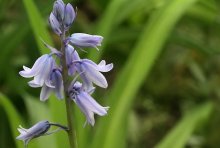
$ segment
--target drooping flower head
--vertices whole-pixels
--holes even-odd
[[[101,46],[101,43],[103,39],[103,37],[98,35],[91,35],[83,33],[75,33],[71,35],[72,36],[67,39],[71,42],[70,43],[77,47],[83,48],[88,47],[92,47],[97,49],[98,50],[97,46]]]
[[[55,62],[52,56],[53,55],[48,54],[44,54],[46,55],[43,55],[39,58],[37,59],[32,68],[29,68],[25,66],[23,66],[23,70],[19,72],[20,75],[26,78],[29,78],[34,77],[34,79],[28,83],[31,87],[41,87],[45,84],[50,87],[51,85],[48,80],[49,77],[54,65],[55,65]]]
[[[17,137],[16,138],[16,139],[24,141],[25,147],[29,142],[29,141],[35,138],[39,137],[43,135],[49,130],[50,126],[49,122],[47,121],[41,121],[37,123],[30,128],[28,129],[22,128],[24,127],[19,126],[18,130],[20,133],[21,134]]]
[[[75,82],[70,86],[69,91],[70,98],[78,105],[81,110],[85,115],[87,120],[87,123],[91,124],[93,127],[95,123],[94,114],[97,114],[101,116],[107,115],[107,109],[108,111],[109,107],[104,107],[99,104],[90,96],[89,92],[85,91],[83,88],[81,83],[79,82]]]

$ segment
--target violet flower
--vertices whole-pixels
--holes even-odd
[[[71,4],[68,3],[67,5],[64,4],[62,0],[58,0],[54,2],[53,12],[51,12],[50,21],[51,26],[55,33],[59,35],[63,32],[60,31],[61,26],[63,26],[65,30],[68,30],[71,25],[73,22],[75,18],[76,14],[74,10],[74,9]]]
[[[49,97],[49,94],[50,96],[51,92],[54,92],[56,94],[57,98],[62,99],[63,99],[63,84],[62,75],[60,69],[54,68],[56,69],[53,69],[50,75],[50,79],[49,79],[51,86],[49,87],[48,85],[44,84],[41,90],[40,96],[40,100],[42,101],[46,101]]]
[[[50,127],[50,123],[47,121],[41,121],[35,124],[35,125],[28,129],[22,128],[24,127],[19,126],[18,130],[20,133],[21,134],[17,137],[16,138],[16,139],[21,140],[24,142],[24,143],[26,147],[30,140],[32,140],[34,138],[44,135],[49,129]]]
[[[69,28],[73,22],[75,18],[76,14],[71,4],[68,3],[65,8],[64,14],[65,12],[64,19],[63,23],[66,30],[69,29]]]
[[[48,80],[49,77],[53,67],[55,63],[54,59],[53,59],[52,55],[48,54],[45,54],[38,58],[31,69],[25,66],[23,66],[23,70],[19,72],[20,75],[26,78],[29,78],[34,77],[34,79],[27,83],[32,87],[41,87],[45,84],[50,87],[51,87],[51,85]]]
[[[53,30],[57,35],[61,35],[62,34],[61,30],[61,26],[57,19],[54,15],[55,14],[51,13],[49,18],[49,22],[51,26],[51,27]]]
[[[113,67],[113,63],[109,64],[106,65],[106,63],[103,59],[97,66],[97,64],[90,60],[86,59],[83,59],[78,62],[76,62],[75,66],[77,70],[78,73],[80,73],[80,77],[81,77],[87,89],[90,90],[91,86],[92,88],[92,83],[96,84],[98,86],[103,88],[107,88],[108,86],[107,80],[101,72],[106,72],[110,71]]]
[[[64,13],[65,9],[65,5],[63,1],[62,0],[58,0],[54,2],[53,11],[54,12],[52,12],[60,24],[62,24],[63,18],[64,20],[64,16],[65,14]]]
[[[97,49],[98,50],[97,46],[101,46],[101,43],[103,39],[103,37],[98,35],[91,35],[83,33],[75,33],[71,35],[72,36],[67,39],[71,42],[70,43],[77,47],[81,47],[79,48],[86,47],[92,47]]]
[[[79,61],[80,59],[80,58],[77,52],[71,45],[67,45],[65,49],[66,57],[66,61],[68,69],[68,74],[70,75],[74,75],[76,71],[76,68],[74,66],[74,61]]]
[[[80,109],[85,115],[87,120],[86,123],[90,123],[93,127],[95,123],[94,114],[97,114],[101,116],[107,115],[107,109],[108,111],[109,107],[104,107],[99,104],[90,96],[89,92],[86,92],[83,88],[81,83],[79,82],[75,82],[70,86],[69,91],[70,98],[77,104]]]

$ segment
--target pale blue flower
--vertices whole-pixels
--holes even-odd
[[[64,22],[64,26],[66,30],[70,27],[73,22],[75,18],[76,14],[71,4],[68,3],[65,8],[65,14],[63,24]]]
[[[72,36],[68,38],[68,39],[72,45],[76,46],[77,47],[83,48],[84,47],[92,47],[97,49],[98,50],[97,46],[101,46],[101,43],[103,39],[103,37],[98,35],[91,35],[83,33],[75,33],[71,35]]]
[[[28,129],[22,128],[24,127],[19,126],[18,130],[20,133],[21,134],[17,137],[16,138],[16,139],[21,140],[24,142],[24,143],[26,147],[30,140],[32,140],[34,138],[44,135],[49,129],[50,127],[50,123],[47,121],[41,121],[35,124],[35,125]]]
[[[51,26],[51,27],[53,30],[57,35],[61,35],[62,34],[61,27],[61,26],[57,19],[54,15],[55,14],[51,13],[49,18],[49,22]]]
[[[96,84],[98,86],[103,88],[107,88],[108,86],[107,80],[101,72],[108,72],[113,68],[113,64],[106,64],[105,60],[102,60],[98,65],[92,61],[87,59],[83,59],[78,62],[75,63],[75,66],[83,81],[86,89],[89,90],[92,88],[92,83]]]
[[[23,70],[19,72],[20,75],[26,78],[29,78],[34,77],[34,79],[27,83],[32,87],[41,87],[45,84],[50,87],[51,87],[51,85],[48,80],[49,80],[50,74],[52,70],[54,65],[55,65],[55,61],[52,56],[53,55],[45,54],[44,54],[36,60],[36,61],[31,69],[25,66],[23,66]]]
[[[62,0],[58,0],[54,2],[53,10],[52,14],[53,13],[59,23],[62,24],[64,17],[65,13],[64,15],[65,7],[65,5],[63,1]]]
[[[40,96],[40,100],[42,101],[46,101],[49,97],[49,94],[50,96],[51,92],[54,92],[56,94],[57,98],[62,99],[63,99],[64,95],[63,97],[63,83],[61,71],[60,69],[55,68],[55,70],[54,68],[50,74],[49,80],[48,80],[51,85],[49,86],[45,84],[43,86],[41,90]]]
[[[80,59],[80,58],[77,52],[71,45],[67,45],[65,49],[66,59],[66,61],[68,69],[68,74],[71,75],[75,74],[76,70],[76,68],[74,66],[74,61],[79,61]]]
[[[94,114],[99,114],[97,115],[103,116],[107,115],[107,109],[108,111],[109,107],[104,107],[99,104],[90,96],[89,92],[85,91],[83,88],[82,84],[80,82],[76,82],[71,85],[70,84],[69,92],[70,98],[73,99],[76,104],[77,104],[81,111],[85,114],[87,121],[86,123],[90,123],[93,127],[95,123]]]

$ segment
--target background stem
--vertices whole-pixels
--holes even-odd
[[[68,70],[66,62],[65,51],[65,30],[63,29],[61,37],[61,51],[63,55],[61,59],[62,70],[62,74],[64,87],[64,95],[66,107],[66,111],[68,126],[69,130],[67,131],[69,140],[70,148],[78,148],[77,143],[75,131],[73,125],[74,121],[73,116],[73,106],[72,102],[69,98],[68,93],[68,85],[69,87],[68,78]]]

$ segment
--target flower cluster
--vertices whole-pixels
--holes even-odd
[[[43,101],[47,100],[53,91],[59,99],[63,99],[65,96],[74,101],[85,115],[88,123],[93,126],[95,122],[94,118],[94,114],[99,114],[97,115],[103,116],[107,114],[108,107],[103,107],[94,100],[91,95],[94,91],[96,86],[107,88],[108,84],[105,77],[102,73],[109,72],[113,68],[113,64],[106,64],[106,60],[103,60],[98,64],[88,59],[80,58],[79,54],[77,49],[90,48],[96,48],[98,51],[98,46],[100,46],[103,39],[103,37],[98,35],[92,35],[81,33],[75,33],[71,35],[66,35],[76,16],[76,13],[74,9],[71,4],[64,4],[63,0],[58,0],[54,2],[53,10],[50,15],[49,19],[49,23],[52,29],[56,34],[60,36],[62,47],[60,51],[51,46],[44,43],[47,48],[50,49],[50,53],[43,55],[37,59],[31,69],[23,65],[23,70],[18,73],[25,78],[32,78],[34,79],[28,82],[30,87],[41,87],[40,100]],[[71,80],[68,84],[68,90],[64,90],[64,80]],[[65,75],[63,73],[65,67],[68,74],[68,78],[64,78]],[[62,65],[65,63],[67,65]],[[67,92],[66,94],[63,92]]]

